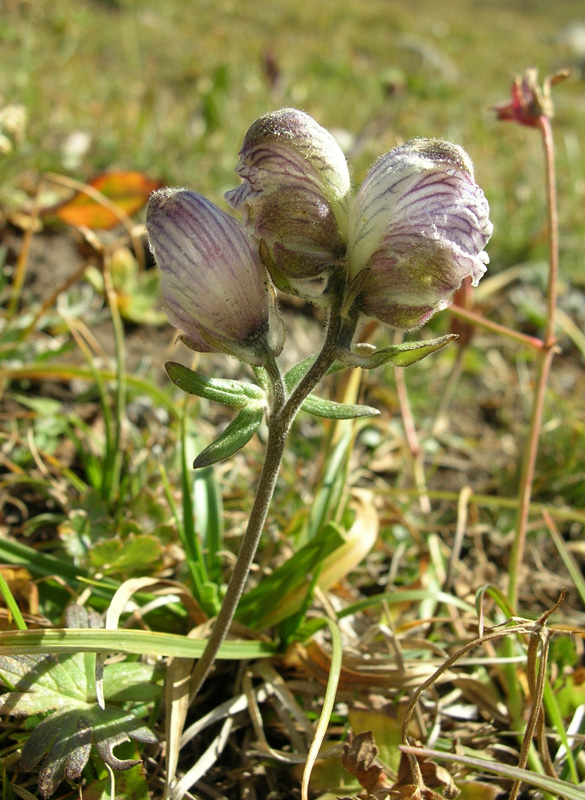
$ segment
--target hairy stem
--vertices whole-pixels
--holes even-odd
[[[194,670],[191,681],[191,698],[195,697],[210,671],[218,651],[228,632],[246,583],[258,546],[274,491],[287,439],[293,422],[304,401],[334,362],[343,326],[338,307],[331,310],[325,343],[314,363],[287,400],[282,379],[275,361],[271,359],[266,368],[272,387],[270,413],[268,423],[268,438],[263,466],[250,516],[228,587],[205,649]]]

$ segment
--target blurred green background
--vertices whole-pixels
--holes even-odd
[[[493,270],[546,255],[539,137],[533,131],[496,122],[490,106],[507,99],[513,76],[534,65],[543,75],[569,65],[573,79],[555,90],[563,273],[577,283],[585,283],[582,265],[585,231],[581,208],[585,192],[584,142],[585,132],[585,6],[581,0],[409,0],[259,0],[4,0],[0,4],[0,95],[4,101],[24,104],[29,117],[26,141],[3,167],[5,184],[27,170],[50,169],[84,179],[101,170],[117,167],[140,169],[171,184],[187,185],[217,200],[237,180],[233,170],[241,140],[251,121],[268,110],[286,105],[301,107],[335,132],[349,156],[356,184],[376,157],[411,136],[441,136],[462,144],[474,159],[478,181],[490,200],[496,231],[490,247]]]

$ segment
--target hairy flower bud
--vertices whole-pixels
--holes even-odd
[[[488,217],[489,208],[483,193],[475,182],[471,163],[466,153],[458,146],[439,140],[415,139],[395,149],[378,160],[366,178],[357,195],[351,211],[349,229],[348,262],[350,280],[354,280],[354,303],[361,312],[397,328],[410,329],[418,327],[437,311],[446,307],[466,276],[470,276],[475,286],[484,273],[489,259],[483,250],[492,233],[492,225]]]
[[[260,252],[277,285],[315,279],[328,271],[333,263],[345,254],[347,232],[350,179],[346,160],[339,146],[331,134],[319,125],[308,115],[295,109],[283,109],[264,116],[255,121],[246,134],[236,170],[243,180],[242,185],[224,195],[232,207],[241,211],[248,231],[260,242]]]
[[[147,226],[151,246],[161,272],[161,288],[169,321],[184,333],[183,340],[193,351],[206,352],[222,350],[252,364],[261,364],[268,348],[280,353],[284,339],[282,324],[277,314],[273,291],[265,268],[260,261],[257,250],[240,224],[203,197],[191,191],[176,189],[164,189],[152,194],[147,213]]]

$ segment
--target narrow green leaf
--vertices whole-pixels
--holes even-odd
[[[295,365],[288,371],[284,377],[285,386],[290,391],[298,384],[308,371],[316,359],[316,355],[314,354],[307,357]]]
[[[29,364],[25,367],[3,367],[1,373],[3,378],[16,381],[23,380],[39,381],[48,380],[68,381],[74,379],[87,382],[93,382],[93,371],[88,368],[62,363],[44,363],[40,357],[36,363]],[[177,413],[175,401],[166,390],[159,389],[153,382],[137,375],[126,374],[127,385],[139,394],[145,394],[166,410],[173,416]],[[115,380],[115,373],[110,370],[101,369],[97,372],[103,380],[109,381]],[[51,351],[51,356],[54,357],[56,351]]]
[[[264,391],[256,385],[239,381],[206,377],[176,362],[167,362],[165,366],[168,376],[174,384],[187,393],[230,406],[239,407],[247,405],[250,400],[259,400],[264,398]]]
[[[247,444],[261,424],[264,413],[264,408],[259,406],[250,406],[241,410],[238,415],[219,437],[197,456],[193,464],[194,469],[208,466],[231,456]]]
[[[481,758],[472,757],[457,753],[453,753],[423,748],[407,746],[401,746],[402,752],[411,753],[422,758],[450,762],[472,767],[482,772],[486,771],[513,780],[519,780],[538,789],[548,792],[554,797],[570,800],[583,800],[585,792],[582,784],[578,786],[564,781],[514,766]]]
[[[361,417],[370,417],[379,415],[379,410],[369,406],[362,405],[341,403],[329,400],[313,395],[309,395],[302,405],[302,410],[321,418],[342,420],[347,419],[353,419]]]
[[[202,602],[203,587],[209,577],[207,573],[206,562],[203,556],[201,542],[195,529],[192,489],[192,472],[189,465],[192,461],[193,455],[192,449],[194,445],[199,446],[198,437],[191,434],[188,411],[189,403],[184,402],[181,430],[181,474],[182,496],[182,515],[179,530],[182,542],[185,549],[187,564],[192,578],[196,596],[199,602]],[[205,611],[212,612],[207,607]]]
[[[370,369],[386,364],[399,367],[409,366],[423,359],[428,355],[441,349],[458,337],[452,333],[438,338],[424,341],[407,342],[379,350],[372,350],[368,345],[367,350],[359,345],[356,346],[356,352],[349,353],[342,360],[345,365]]]
[[[223,548],[223,524],[222,495],[216,479],[215,472],[210,468],[203,468],[193,473],[193,507],[197,530],[204,543],[204,553],[209,577],[212,582],[218,585],[221,581],[222,571],[222,559],[219,553]]]
[[[481,613],[484,597],[487,595],[493,600],[503,613],[506,618],[511,618],[514,614],[514,610],[510,605],[506,596],[498,587],[492,584],[485,584],[476,591],[475,600],[476,611],[479,617]]]
[[[544,687],[543,700],[547,715],[550,720],[552,729],[556,732],[565,751],[566,762],[566,766],[571,777],[571,781],[575,784],[579,782],[578,771],[576,761],[578,752],[573,753],[572,744],[569,740],[562,713],[558,701],[558,697],[556,692],[552,688],[549,680],[547,680]]]
[[[3,598],[6,605],[18,629],[23,630],[27,628],[25,621],[7,582],[4,577],[1,571],[0,574],[0,594]]]
[[[0,631],[0,649],[2,655],[91,652],[108,654],[113,652],[129,654],[149,655],[161,657],[172,656],[195,659],[200,657],[207,643],[206,639],[193,639],[186,636],[134,629],[84,629],[55,629],[45,630],[31,629],[20,631]],[[256,641],[227,641],[222,644],[218,653],[218,659],[239,660],[268,657],[276,653],[276,647],[273,643]]]
[[[354,352],[348,352],[333,363],[327,373],[329,375],[349,367],[360,367],[364,369],[371,369],[386,364],[401,367],[409,366],[421,360],[430,354],[444,347],[458,337],[454,334],[449,334],[438,338],[422,341],[406,342],[380,350],[368,344],[358,344],[354,346]],[[290,391],[299,383],[309,370],[316,359],[316,354],[307,357],[292,367],[284,376],[285,386]]]
[[[296,387],[309,370],[316,359],[316,355],[314,354],[300,361],[289,370],[284,377],[285,386],[289,392]],[[337,361],[327,370],[327,376],[344,369],[351,365]]]
[[[310,580],[306,577],[319,570],[325,558],[343,545],[345,541],[342,531],[336,523],[328,523],[315,537],[269,575],[265,576],[259,584],[242,597],[236,613],[236,619],[246,625],[259,629],[276,624],[296,612],[301,605]]]
[[[545,516],[545,521],[547,521],[547,526],[550,534],[562,560],[572,579],[583,604],[585,602],[585,582],[579,565],[567,547],[554,523],[548,521]]]
[[[318,484],[315,489],[312,503],[309,512],[305,537],[309,540],[313,539],[328,521],[338,518],[337,513],[339,508],[345,506],[346,500],[343,496],[346,483],[348,469],[354,442],[354,435],[352,427],[343,432],[333,447],[329,442],[326,448],[326,457]]]
[[[49,579],[40,582],[41,591],[55,602],[64,606],[70,601],[71,593],[68,587],[78,594],[91,582],[92,588],[92,607],[104,609],[108,606],[112,596],[119,587],[119,582],[105,576],[100,581],[90,580],[88,572],[79,566],[21,543],[0,537],[0,561],[26,567],[33,575]],[[165,618],[169,612],[178,619],[183,619],[187,615],[180,603],[174,603],[165,607]],[[134,596],[138,603],[146,603],[155,599],[152,594],[139,592]],[[44,484],[31,479],[27,483],[43,488]],[[58,577],[58,581],[52,579]]]

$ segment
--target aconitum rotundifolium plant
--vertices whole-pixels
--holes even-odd
[[[357,365],[369,369],[384,364],[406,367],[446,345],[454,336],[407,342],[380,350],[354,341],[358,324],[365,315],[405,331],[417,328],[450,302],[453,294],[468,276],[476,286],[489,262],[484,250],[492,232],[487,201],[475,180],[469,156],[457,145],[434,139],[413,139],[378,159],[353,197],[347,160],[333,136],[308,115],[292,108],[267,114],[254,122],[246,134],[236,169],[243,182],[225,195],[230,206],[242,215],[243,225],[206,199],[189,190],[165,189],[153,194],[147,213],[147,229],[161,275],[161,289],[170,322],[181,331],[183,342],[198,352],[223,351],[252,366],[256,383],[208,378],[173,362],[166,367],[172,381],[187,392],[238,408],[236,419],[195,460],[194,467],[206,466],[234,454],[246,444],[266,416],[267,436],[264,463],[238,559],[203,656],[198,660],[192,679],[193,692],[199,691],[227,632],[246,582],[269,508],[288,435],[298,411],[338,420],[378,414],[368,406],[340,404],[315,396],[312,392],[327,372]],[[284,344],[283,326],[276,307],[273,286],[316,302],[327,309],[326,335],[319,351],[283,374],[277,358]]]

